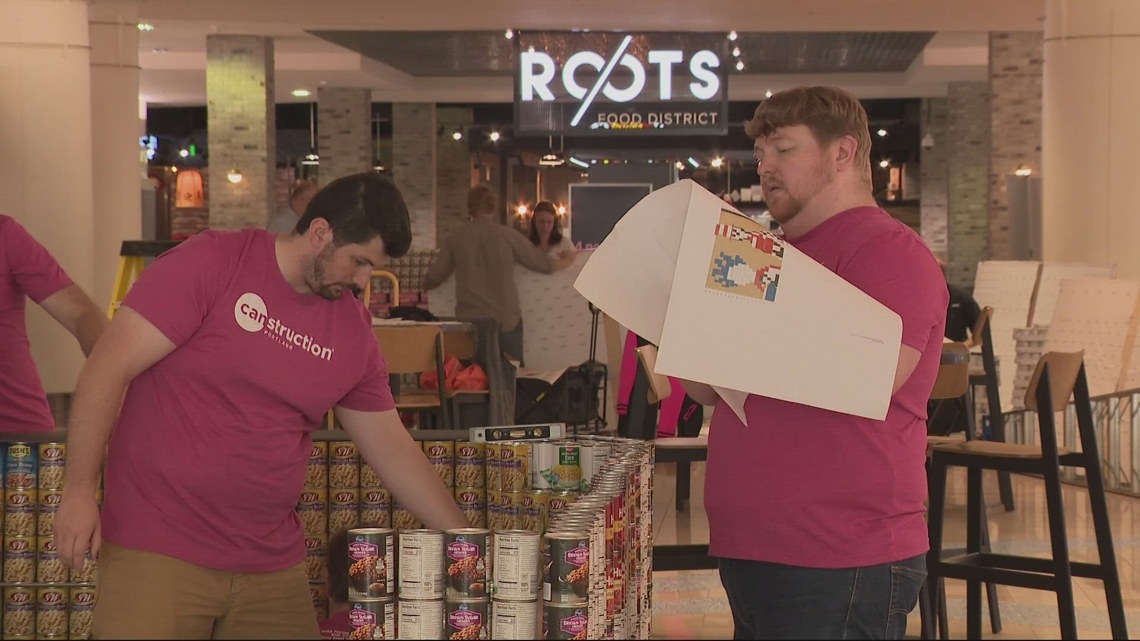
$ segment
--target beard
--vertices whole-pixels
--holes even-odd
[[[821,158],[812,169],[810,173],[793,191],[787,183],[778,183],[780,190],[777,198],[774,202],[766,192],[765,196],[770,215],[777,223],[785,224],[795,218],[804,208],[809,200],[821,191],[829,184],[827,167]]]
[[[359,294],[359,289],[354,283],[344,283],[326,282],[328,266],[332,259],[335,249],[333,244],[329,243],[307,266],[305,270],[305,277],[306,285],[316,294],[327,300],[334,301],[339,299],[346,289],[354,294]]]

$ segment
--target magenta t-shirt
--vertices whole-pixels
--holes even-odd
[[[21,432],[52,431],[55,426],[35,364],[31,355],[25,316],[25,296],[37,304],[73,283],[51,254],[16,221],[8,216],[0,215],[0,432]]]
[[[265,572],[285,569],[304,560],[303,528],[294,509],[303,485],[311,446],[311,434],[333,405],[366,412],[393,409],[386,368],[366,310],[351,294],[334,301],[296,292],[284,279],[277,264],[273,234],[253,229],[237,232],[205,231],[159,257],[132,287],[123,304],[141,314],[178,347],[131,382],[109,444],[102,516],[103,536],[116,545],[163,554],[206,567],[235,572]]]
[[[916,556],[929,549],[924,515],[926,426],[926,404],[939,368],[948,293],[943,275],[931,253],[913,231],[881,209],[865,207],[842,212],[789,243],[902,316],[902,343],[923,352],[913,375],[892,398],[885,421],[877,421],[755,395],[746,399],[747,428],[721,400],[710,423],[705,501],[710,527],[710,554],[717,557],[755,560],[803,567],[844,568],[884,564]],[[754,327],[758,340],[779,341],[781,337],[764,334],[764,327]]]

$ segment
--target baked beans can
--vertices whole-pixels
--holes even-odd
[[[34,588],[15,586],[3,588],[4,603],[3,610],[3,636],[7,638],[26,636],[31,638],[35,633],[35,612],[37,600]]]
[[[5,489],[18,489],[35,488],[37,484],[37,462],[38,452],[33,444],[21,442],[8,443],[4,462],[5,478]]]
[[[337,488],[329,490],[329,512],[328,517],[329,535],[332,536],[342,531],[359,525],[359,506],[360,492],[358,488]]]
[[[356,528],[348,530],[349,599],[353,601],[390,597],[395,591],[395,531],[388,528]]]
[[[38,638],[53,637],[65,637],[68,633],[68,617],[69,595],[67,587],[47,586],[37,589],[37,615],[36,634]]]
[[[584,603],[588,597],[589,578],[590,540],[586,531],[559,531],[546,533],[543,537],[542,552],[544,573],[543,578],[543,601],[555,603]]]
[[[94,587],[80,586],[71,588],[70,600],[69,635],[72,640],[90,638],[92,632],[92,620],[96,599],[96,592]]]
[[[502,491],[515,492],[527,490],[530,483],[530,470],[531,444],[525,443],[501,443],[498,447],[498,457],[500,480],[498,489]]]
[[[467,518],[468,523],[474,528],[482,528],[487,527],[487,492],[484,488],[476,487],[455,487],[454,494],[457,505]]]
[[[498,494],[500,524],[494,529],[509,530],[517,529],[521,527],[521,510],[524,500],[525,492],[511,492],[503,491]]]
[[[38,493],[38,502],[36,510],[36,531],[39,536],[54,536],[54,521],[62,496],[62,490],[56,489],[41,489]]]
[[[349,605],[348,617],[350,628],[349,639],[395,639],[397,631],[396,606],[394,599],[373,599],[369,600],[353,601]]]
[[[390,528],[392,524],[392,496],[388,489],[380,487],[376,488],[361,489],[360,522],[362,526]]]
[[[489,530],[476,528],[446,530],[444,539],[447,580],[447,597],[452,598],[485,598],[489,596],[488,583],[490,576],[489,572],[491,560],[489,547],[491,543],[491,535]]]
[[[3,582],[8,583],[30,583],[35,581],[35,537],[4,537],[3,564]]]
[[[545,529],[547,521],[547,512],[550,496],[549,490],[533,489],[523,494],[520,512],[520,528],[541,534]]]
[[[454,473],[455,442],[446,440],[432,440],[422,442],[422,447],[426,457],[445,485],[450,488],[455,486]]]
[[[465,441],[455,442],[455,486],[471,487],[486,488],[486,475],[485,444]]]
[[[503,510],[501,502],[501,498],[502,492],[496,489],[488,489],[486,493],[486,520],[487,528],[491,530],[505,529],[504,524]]]
[[[485,472],[486,478],[485,485],[488,490],[499,490],[501,487],[501,467],[499,459],[499,445],[494,443],[485,444],[485,460],[486,458]]]
[[[543,602],[543,620],[542,639],[558,640],[585,639],[589,615],[589,607],[585,604],[567,604]]]
[[[554,492],[549,496],[547,513],[548,515],[548,522],[557,514],[576,501],[578,497],[577,492],[565,491]]]
[[[5,501],[4,510],[4,536],[34,536],[36,533],[37,491],[33,489],[5,489],[4,494]]]
[[[327,537],[320,535],[307,535],[304,541],[306,558],[305,559],[307,577],[311,581],[319,581],[324,580],[327,567],[327,553],[328,541]]]
[[[82,567],[70,569],[70,582],[77,583],[95,583],[97,580],[97,561],[90,558],[85,558]]]
[[[64,472],[66,447],[65,443],[55,442],[38,444],[38,457],[37,486],[41,489],[61,489],[63,480]]]
[[[421,529],[401,531],[398,536],[398,593],[402,599],[438,599],[443,597],[445,592],[443,552],[444,536],[442,531]]]
[[[494,537],[492,566],[493,572],[495,599],[514,601],[533,601],[538,598],[542,580],[538,567],[540,556],[540,535],[526,530],[507,530],[495,532]]]
[[[360,476],[359,479],[361,488],[375,489],[383,487],[383,482],[378,472],[372,466],[361,460],[359,471]]]
[[[310,582],[309,587],[310,595],[314,610],[319,620],[328,617],[328,604],[327,589],[324,583]]]
[[[398,501],[394,501],[392,513],[392,527],[397,530],[407,530],[420,529],[422,525],[418,518],[409,510]]]
[[[533,459],[531,479],[532,487],[564,491],[576,491],[581,489],[582,474],[580,446],[576,443],[558,442],[542,442],[533,444]]]
[[[399,599],[397,611],[398,617],[397,629],[400,640],[429,640],[444,639],[445,621],[445,607],[443,599],[418,600]]]
[[[537,599],[529,601],[507,601],[496,598],[492,601],[491,612],[491,638],[497,640],[526,640],[539,638],[539,603]]]
[[[302,523],[306,534],[312,536],[326,536],[328,529],[328,490],[324,488],[304,488],[299,496],[297,510],[298,516]]]
[[[324,441],[313,441],[311,445],[311,453],[309,459],[306,475],[305,487],[324,488],[328,486],[328,442]]]
[[[40,583],[65,583],[68,579],[68,570],[59,554],[55,544],[54,537],[38,537],[37,542],[36,567],[36,581]]]
[[[328,487],[333,488],[359,488],[359,455],[356,445],[351,441],[335,441],[329,443],[329,456]]]
[[[476,641],[490,638],[490,601],[485,598],[447,598],[445,602],[445,628],[443,638],[454,640]]]

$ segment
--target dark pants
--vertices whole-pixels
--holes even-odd
[[[727,594],[734,621],[736,639],[904,639],[907,615],[917,603],[919,592],[926,575],[925,554],[903,561],[871,567],[840,569],[816,569],[737,559],[721,559],[719,565],[721,580]]]
[[[521,319],[517,326],[513,329],[509,331],[504,331],[500,333],[500,347],[501,351],[509,355],[514,359],[520,362],[520,366],[523,362],[523,345],[524,341],[523,330],[523,323]]]

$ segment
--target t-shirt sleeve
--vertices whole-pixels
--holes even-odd
[[[186,342],[198,329],[233,277],[240,258],[241,235],[204,231],[162,254],[145,269],[127,294],[123,304],[143,316],[177,346]]]
[[[375,412],[394,409],[395,405],[390,386],[387,365],[371,327],[371,316],[362,307],[367,325],[367,335],[360,338],[366,347],[364,367],[361,379],[336,405],[350,410]]]
[[[519,233],[508,229],[505,234],[510,244],[516,261],[529,270],[541,273],[549,274],[554,271],[554,264],[550,256],[543,252],[530,242],[528,238]]]
[[[944,331],[946,310],[948,305],[948,292],[941,271],[933,257],[919,241],[898,233],[888,233],[871,237],[859,248],[844,267],[840,275],[857,287],[900,315],[902,322],[902,343],[920,351],[926,350],[934,333],[941,337]]]
[[[13,219],[0,216],[0,260],[4,261],[6,269],[19,289],[34,302],[38,304],[55,293],[72,284],[72,281],[48,250],[41,244],[21,225]]]

